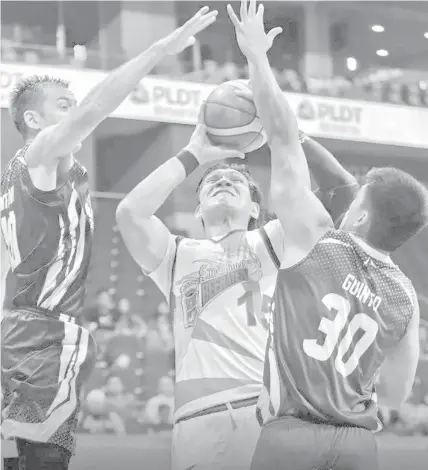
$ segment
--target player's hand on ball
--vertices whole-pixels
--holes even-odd
[[[206,132],[206,127],[203,121],[204,109],[204,104],[203,104],[199,113],[198,122],[188,144],[185,149],[189,151],[194,155],[201,165],[230,158],[238,158],[245,159],[245,154],[237,150],[229,149],[222,146],[217,146],[212,144],[209,139]]]
[[[208,5],[199,10],[196,14],[180,27],[178,28],[169,35],[160,41],[168,55],[176,55],[195,43],[195,35],[205,29],[213,23],[215,22],[218,12],[217,10],[209,11]]]
[[[272,29],[267,33],[265,32],[264,19],[264,8],[263,3],[256,7],[256,0],[241,0],[240,15],[241,19],[239,20],[232,7],[228,4],[227,9],[230,18],[235,28],[238,44],[242,52],[248,60],[252,60],[266,53],[271,47],[275,38],[282,32],[282,28],[278,27]]]

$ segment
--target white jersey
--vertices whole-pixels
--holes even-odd
[[[264,359],[268,333],[266,320],[274,290],[278,270],[284,249],[284,235],[279,221],[275,220],[254,231],[236,230],[218,239],[199,240],[170,236],[169,245],[165,258],[160,265],[150,276],[158,286],[169,301],[174,317],[174,328],[176,364],[175,420],[182,418],[215,405],[259,396],[262,388]]]

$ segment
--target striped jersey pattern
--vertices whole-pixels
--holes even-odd
[[[91,251],[93,230],[93,216],[89,192],[87,170],[75,160],[65,182],[51,191],[40,191],[32,182],[24,156],[26,148],[22,148],[9,163],[2,176],[1,187],[1,227],[4,240],[9,254],[10,268],[6,280],[5,308],[9,310],[24,308],[29,308],[67,314],[73,316],[78,316],[83,305],[85,290],[84,284],[87,276]]]

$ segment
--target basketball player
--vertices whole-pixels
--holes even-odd
[[[267,325],[263,316],[268,310],[284,245],[282,230],[279,221],[273,221],[261,228],[255,229],[262,221],[261,213],[262,193],[243,165],[230,165],[218,163],[205,172],[197,188],[197,205],[195,216],[203,223],[206,238],[199,240],[176,236],[154,215],[174,189],[201,164],[215,163],[229,157],[245,157],[235,151],[227,151],[210,145],[200,120],[187,147],[159,167],[128,194],[118,207],[117,220],[123,238],[131,254],[146,274],[150,276],[170,302],[170,308],[173,313],[176,361],[175,409],[172,454],[172,468],[183,470],[190,468],[223,469],[248,469],[260,430],[255,413],[255,409],[262,385],[264,353],[267,339]]]
[[[424,227],[428,221],[428,197],[426,189],[411,176],[399,170],[391,168],[372,170],[349,208],[339,230],[334,230],[332,220],[320,202],[309,189],[307,163],[299,142],[297,122],[272,74],[266,54],[280,29],[276,28],[265,34],[263,20],[263,6],[252,0],[241,2],[241,21],[229,5],[228,10],[236,29],[238,42],[249,63],[254,99],[271,147],[273,172],[277,179],[272,182],[273,203],[281,224],[287,229],[291,242],[282,259],[273,302],[264,378],[266,388],[259,401],[258,416],[264,424],[252,463],[252,469],[328,470],[361,470],[377,468],[376,444],[373,433],[381,428],[377,411],[375,385],[377,377],[383,386],[384,404],[395,408],[400,406],[410,393],[415,375],[419,354],[418,328],[419,313],[416,295],[411,283],[391,260],[389,255]]]
[[[244,166],[214,165],[205,172],[197,188],[198,204],[195,215],[204,224],[206,240],[196,240],[174,236],[160,220],[154,215],[174,189],[198,166],[233,156],[244,156],[210,146],[200,119],[188,147],[162,165],[138,185],[120,204],[117,211],[118,225],[130,253],[146,274],[153,279],[170,303],[174,318],[174,331],[176,350],[175,424],[173,434],[172,462],[175,469],[184,470],[195,464],[197,468],[248,469],[260,430],[255,414],[255,406],[262,387],[263,362],[267,338],[265,315],[268,311],[276,277],[278,262],[286,244],[280,222],[272,221],[261,227],[263,220],[261,215],[262,193]],[[319,159],[314,166],[321,186],[329,189],[340,186],[349,175],[322,146],[309,149],[314,160]]]
[[[217,14],[205,7],[180,28],[113,72],[89,93],[79,107],[66,82],[54,78],[32,76],[19,83],[12,94],[10,109],[14,123],[24,138],[25,144],[8,164],[1,181],[1,226],[10,266],[6,279],[5,310],[1,331],[2,349],[2,389],[6,405],[2,414],[2,434],[5,439],[17,438],[20,469],[66,469],[74,448],[75,432],[81,386],[91,371],[95,355],[95,342],[87,331],[75,323],[84,301],[84,286],[90,258],[93,223],[86,170],[75,160],[73,154],[93,129],[117,107],[157,63],[167,55],[178,53],[194,42],[194,35],[214,22]],[[6,465],[17,468],[18,460],[7,460]]]

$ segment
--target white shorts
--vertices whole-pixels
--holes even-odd
[[[261,429],[256,417],[256,405],[234,409],[229,407],[228,411],[215,413],[189,419],[180,422],[174,426],[172,441],[172,470],[203,470],[249,470],[253,455],[260,433]]]

